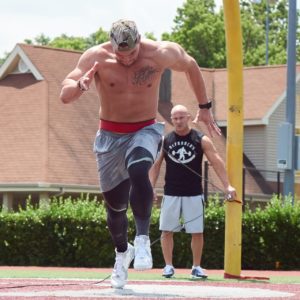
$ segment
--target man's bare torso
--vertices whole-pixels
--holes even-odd
[[[104,44],[104,58],[102,53],[99,63],[99,70],[95,75],[95,80],[96,86],[100,99],[100,118],[106,120],[118,122],[137,122],[155,118],[158,104],[160,78],[163,71],[162,67],[158,62],[156,58],[156,49],[154,45],[142,43],[140,49],[137,59],[132,65],[126,66],[117,61],[115,55],[112,50],[110,44]]]

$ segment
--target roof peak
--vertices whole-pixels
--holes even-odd
[[[83,51],[76,50],[70,49],[60,48],[48,46],[41,45],[37,45],[22,43],[21,43],[16,44],[22,48],[27,47],[38,48],[47,50],[51,50],[65,52],[84,53],[83,52]]]

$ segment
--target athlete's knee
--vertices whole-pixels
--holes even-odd
[[[128,169],[128,172],[131,183],[131,185],[138,185],[140,186],[146,184],[148,185],[149,177],[149,171],[151,167],[152,164],[150,162],[146,161],[142,161],[131,165]]]
[[[126,212],[126,210],[117,211],[113,209],[106,205],[107,217],[107,223],[114,245],[116,248],[118,252],[122,252],[126,251],[127,247],[127,236],[128,220]]]
[[[152,164],[153,160],[151,153],[147,150],[141,147],[140,147],[133,150],[128,157],[127,162],[127,167],[129,175],[131,185],[130,196],[130,201],[132,210],[135,217],[138,217],[143,220],[147,220],[150,218],[151,214],[153,195],[153,190],[149,178],[148,174]]]
[[[125,180],[118,185],[116,187],[109,191],[103,192],[103,194],[107,210],[112,214],[114,212],[118,212],[125,211],[126,213],[128,206],[128,196],[130,185],[129,180]]]
[[[106,192],[103,193],[107,215],[107,222],[109,227],[111,231],[115,231],[115,228],[121,227],[123,223],[126,223],[127,218],[128,200],[127,198],[122,199],[121,194],[120,194],[123,190],[120,185],[118,187],[110,191]]]
[[[136,205],[144,207],[151,206],[152,201],[154,196],[153,193],[153,189],[150,182],[149,177],[149,170],[152,165],[148,162],[142,162],[131,165],[128,170],[129,175],[131,184],[130,198],[131,204],[136,203]]]
[[[127,164],[127,168],[131,183],[132,184],[138,183],[139,185],[143,183],[144,182],[148,182],[149,178],[148,174],[151,167],[153,163],[153,159],[151,153],[147,150],[141,147],[138,147],[133,150],[128,157],[126,162]]]
[[[122,204],[111,203],[107,200],[105,200],[105,205],[107,216],[107,222],[110,229],[116,227],[114,226],[118,227],[122,225],[122,223],[126,222],[127,216],[127,211],[128,205]]]
[[[116,246],[125,243],[128,223],[127,214],[127,205],[124,204],[110,203],[109,199],[106,199],[105,202],[106,211],[107,215],[107,224],[113,240],[115,245]]]
[[[138,147],[134,149],[129,154],[126,159],[126,166],[128,170],[132,167],[135,166],[145,166],[150,169],[150,168],[153,163],[153,158],[151,153],[146,149],[142,147]]]

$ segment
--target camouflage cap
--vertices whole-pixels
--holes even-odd
[[[133,49],[136,45],[139,39],[139,33],[137,29],[137,27],[134,21],[132,21],[124,19],[121,19],[113,23],[110,32],[110,38],[112,45],[115,50],[122,51],[127,51]]]

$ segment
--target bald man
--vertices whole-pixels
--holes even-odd
[[[209,137],[191,128],[189,124],[191,117],[186,107],[182,105],[176,105],[171,111],[171,119],[174,126],[174,130],[164,137],[162,152],[159,157],[150,170],[149,174],[151,183],[154,189],[158,177],[162,161],[165,160],[166,164],[166,168],[164,192],[164,196],[162,201],[160,218],[161,242],[162,250],[165,262],[165,265],[162,276],[169,278],[175,274],[175,270],[173,266],[173,250],[174,246],[173,237],[173,233],[181,231],[184,227],[186,233],[192,234],[191,247],[193,258],[193,264],[191,272],[191,278],[195,279],[202,278],[208,278],[201,266],[201,262],[204,239],[203,240],[204,222],[204,203],[202,183],[202,160],[204,154],[216,172],[222,183],[224,188],[224,192],[228,198],[236,199],[236,191],[230,184],[226,172],[225,165]],[[184,226],[179,222],[182,217]]]

